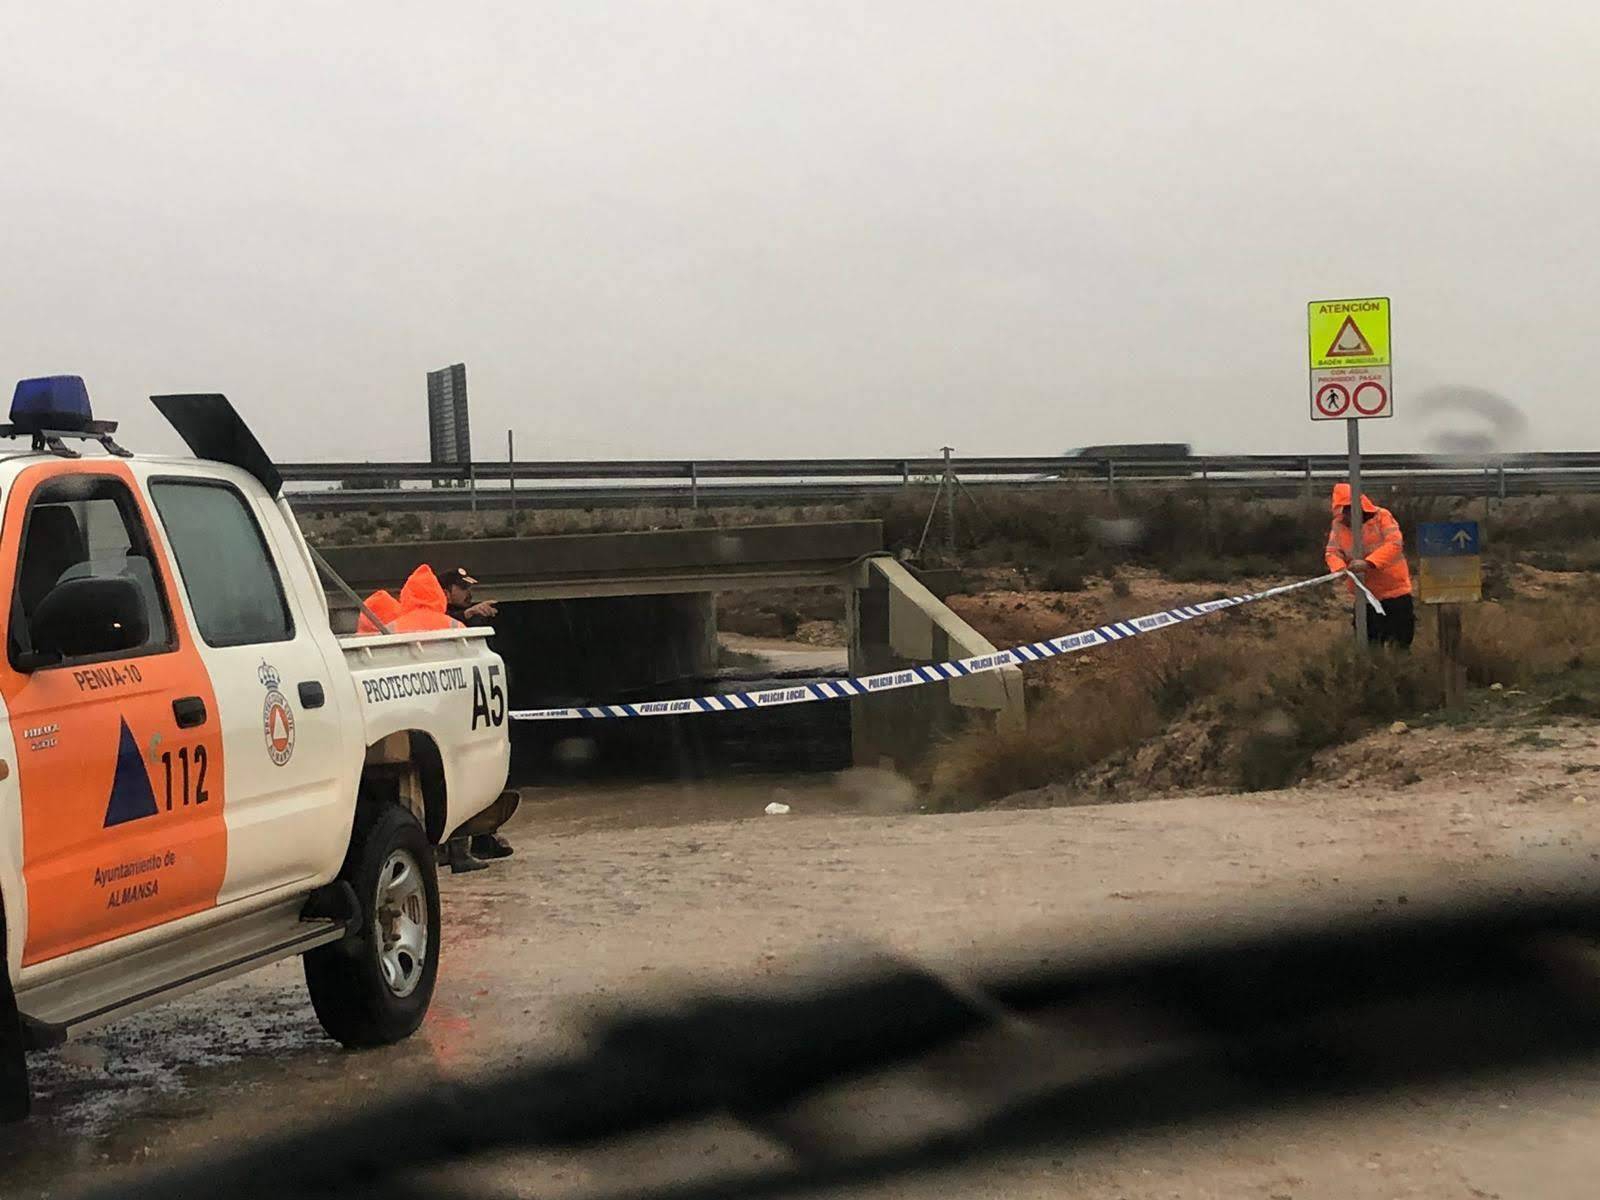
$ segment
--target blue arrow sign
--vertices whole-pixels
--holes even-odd
[[[1422,523],[1418,527],[1418,550],[1421,557],[1449,557],[1478,555],[1480,551],[1479,527],[1476,521]]]

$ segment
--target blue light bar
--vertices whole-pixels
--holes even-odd
[[[82,378],[74,375],[59,375],[20,380],[16,386],[10,412],[11,423],[20,432],[28,433],[49,430],[71,432],[86,430],[94,420],[87,388]]]

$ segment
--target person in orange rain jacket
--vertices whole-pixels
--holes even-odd
[[[1331,499],[1332,521],[1325,549],[1325,560],[1330,571],[1349,570],[1362,577],[1368,589],[1385,606],[1383,615],[1367,608],[1368,641],[1409,648],[1414,637],[1415,617],[1410,573],[1405,555],[1401,529],[1393,514],[1362,495],[1362,551],[1354,554],[1351,524],[1352,493],[1348,482],[1334,486]]]
[[[447,615],[447,596],[431,567],[425,564],[417,567],[403,586],[399,602],[399,613],[390,624],[392,630],[397,633],[461,628],[462,624]]]
[[[387,589],[380,589],[367,597],[363,602],[365,606],[377,619],[392,630],[394,622],[400,612],[400,603]],[[364,610],[359,614],[356,629],[357,634],[368,635],[378,634],[381,630],[368,617]]]
[[[389,624],[395,633],[464,628],[463,624],[447,614],[448,597],[436,574],[428,564],[422,564],[415,569],[404,585],[399,602],[399,615]],[[456,836],[448,839],[442,848],[441,856],[455,874],[486,869],[487,864],[474,856],[467,837]],[[504,857],[512,852],[508,844],[498,853],[494,857]]]

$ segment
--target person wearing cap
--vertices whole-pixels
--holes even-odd
[[[497,605],[488,601],[474,603],[472,590],[478,581],[463,567],[436,570],[436,575],[446,590],[447,604],[446,611],[449,616],[465,625],[472,626],[486,626],[497,613]]]
[[[491,602],[473,602],[472,588],[479,582],[463,566],[434,570],[444,590],[446,601],[445,611],[448,617],[468,627],[487,627],[497,614],[497,606]],[[447,860],[453,872],[474,871],[486,865],[478,859],[496,859],[510,856],[514,850],[505,839],[497,834],[483,834],[465,838],[451,839],[447,846]]]
[[[1348,570],[1362,579],[1368,589],[1385,607],[1382,615],[1368,607],[1367,626],[1369,642],[1409,648],[1414,638],[1415,619],[1410,572],[1405,555],[1401,529],[1393,514],[1362,494],[1362,546],[1359,554],[1354,550],[1351,523],[1352,493],[1348,482],[1334,486],[1331,498],[1332,520],[1325,548],[1325,561],[1330,571]],[[1347,583],[1353,596],[1354,582]]]

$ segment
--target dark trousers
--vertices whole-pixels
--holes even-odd
[[[1415,611],[1413,597],[1409,594],[1381,600],[1385,611],[1381,616],[1369,606],[1367,610],[1367,631],[1369,643],[1392,645],[1398,648],[1409,649],[1413,642],[1415,630]]]

